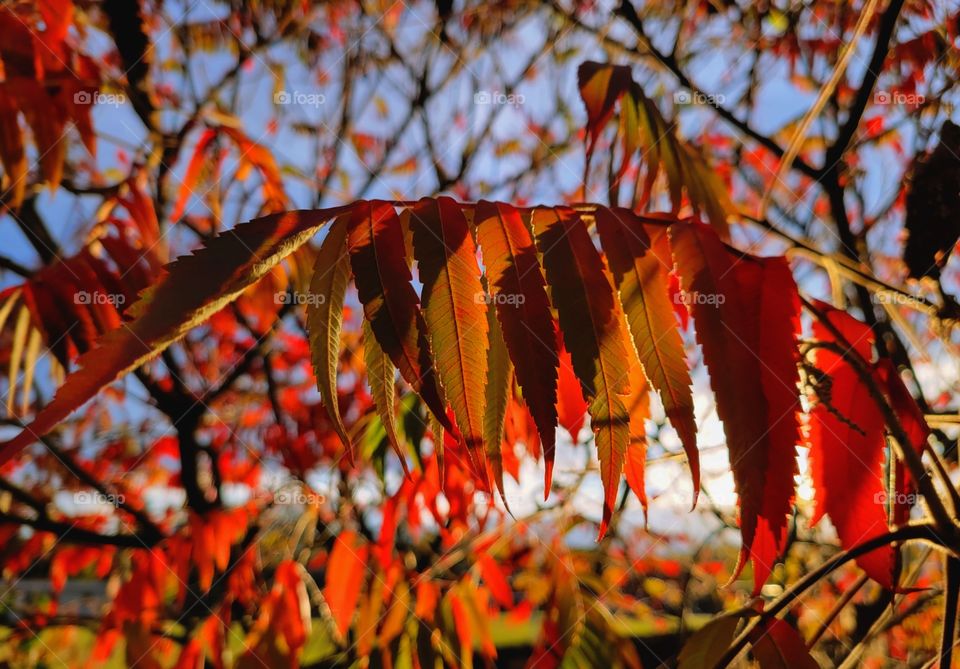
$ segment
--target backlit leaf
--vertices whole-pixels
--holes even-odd
[[[668,290],[668,277],[672,264],[665,226],[644,225],[641,219],[627,210],[601,208],[596,213],[597,228],[620,298],[640,361],[651,384],[659,393],[667,416],[679,435],[690,466],[694,489],[694,504],[699,490],[700,478],[691,380],[677,322]]]
[[[128,310],[134,316],[133,320],[105,334],[95,348],[82,355],[77,362],[79,369],[68,377],[53,399],[22,432],[1,447],[0,462],[7,460],[20,450],[46,433],[115,379],[155,357],[189,331],[235,299],[248,287],[267,274],[288,255],[304,244],[329,220],[343,209],[295,211],[263,217],[235,227],[212,239],[191,255],[182,257],[167,267],[167,275]]]
[[[490,293],[508,350],[515,366],[516,379],[539,432],[544,452],[546,489],[549,490],[555,449],[558,360],[557,339],[544,279],[533,240],[518,211],[510,205],[482,201],[477,204],[474,218]]]
[[[429,409],[447,430],[451,429],[434,371],[426,335],[426,327],[419,307],[420,301],[411,283],[412,277],[409,266],[399,217],[393,207],[386,202],[372,201],[358,204],[351,214],[348,238],[351,264],[359,298],[364,307],[364,313],[380,346],[399,370],[402,377],[422,398]]]
[[[412,209],[410,222],[412,230],[414,252],[423,286],[422,295],[423,310],[436,370],[453,413],[464,444],[471,469],[480,485],[487,489],[484,461],[484,420],[488,338],[487,317],[475,245],[461,208],[453,199],[443,197],[436,199],[423,199]]]
[[[376,409],[384,428],[387,439],[400,461],[406,473],[408,469],[407,463],[397,431],[397,425],[394,408],[396,399],[395,380],[395,367],[380,347],[373,333],[369,321],[363,320],[363,331],[364,357],[366,366],[367,380],[370,386]]]
[[[344,425],[339,410],[339,395],[337,391],[337,379],[344,300],[350,276],[350,264],[346,241],[348,221],[345,217],[340,217],[332,224],[317,256],[310,284],[310,298],[307,308],[307,322],[313,366],[321,398],[336,431],[347,450],[348,457],[353,458],[353,445]]]
[[[615,104],[628,89],[632,82],[630,67],[619,65],[610,65],[587,61],[581,64],[578,69],[578,82],[580,93],[587,111],[587,155],[588,163],[604,125],[611,116]]]
[[[795,447],[798,441],[797,334],[799,322],[799,298],[785,259],[732,254],[713,231],[698,222],[673,224],[670,229],[673,254],[678,265],[684,302],[691,307],[697,334],[716,397],[717,412],[723,423],[740,509],[740,525],[743,542],[738,572],[748,557],[754,562],[754,592],[758,593],[784,548],[797,468]]]
[[[829,392],[819,398],[810,415],[809,443],[811,473],[815,490],[815,507],[812,524],[828,514],[845,549],[889,531],[883,471],[885,447],[883,415],[854,366],[831,349],[816,349],[814,363],[821,372],[829,376]],[[872,329],[851,316],[824,303],[816,304],[848,343],[839,342],[828,327],[818,320],[813,323],[813,334],[817,340],[836,343],[845,351],[854,351],[869,363],[872,359],[875,340]],[[892,547],[885,546],[857,558],[857,563],[869,576],[885,587],[892,588],[895,553]]]
[[[484,416],[484,439],[487,462],[492,471],[495,484],[506,506],[508,507],[503,487],[503,461],[501,450],[503,440],[507,405],[513,390],[513,368],[500,325],[496,318],[494,304],[487,305],[487,317],[490,343],[486,387],[486,408]]]
[[[533,216],[533,224],[551,291],[551,298],[558,311],[565,344],[570,352],[574,371],[587,401],[599,459],[604,490],[604,506],[600,532],[602,537],[612,514],[629,438],[629,416],[622,397],[630,391],[625,363],[627,352],[621,337],[621,315],[602,261],[581,218],[572,209],[537,209]]]

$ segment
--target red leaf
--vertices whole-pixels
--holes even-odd
[[[399,496],[403,492],[402,488],[396,495],[388,498],[382,508],[382,521],[377,543],[374,551],[381,566],[385,570],[390,566],[394,548],[399,510],[398,506]]]
[[[486,553],[481,553],[478,558],[478,561],[483,579],[497,603],[505,609],[511,609],[514,605],[513,593],[502,569],[490,555]]]
[[[753,644],[752,651],[761,669],[818,669],[819,665],[810,654],[803,639],[794,627],[782,619],[774,618],[767,624],[756,629],[752,639]]]
[[[561,344],[559,357],[557,411],[560,425],[567,431],[572,439],[576,441],[583,426],[587,410],[587,404],[583,396],[581,385],[574,372],[570,354],[566,347]],[[562,339],[562,335],[558,337]]]
[[[277,566],[274,587],[270,597],[273,610],[274,620],[277,630],[284,638],[289,648],[295,653],[305,645],[311,628],[310,603],[302,575],[302,569],[298,563],[292,560],[285,560]]]
[[[362,585],[368,550],[368,546],[362,544],[360,539],[353,531],[344,531],[337,537],[326,568],[326,581],[323,592],[324,598],[329,608],[337,629],[341,637],[345,637],[357,607]]]
[[[854,366],[833,351],[821,348],[815,351],[815,366],[830,377],[829,398],[821,398],[810,414],[809,446],[811,471],[815,490],[815,511],[811,523],[816,523],[827,513],[836,528],[842,546],[847,549],[888,531],[885,489],[882,472],[885,447],[883,415]],[[850,345],[840,343],[827,326],[818,320],[813,323],[813,334],[817,340],[836,343],[846,351],[856,351],[868,364],[873,356],[874,336],[871,327],[824,303],[816,304]],[[885,587],[893,588],[894,551],[891,546],[885,546],[856,559],[857,564],[872,578]]]
[[[690,311],[684,303],[682,297],[682,290],[680,286],[680,280],[676,272],[670,272],[668,279],[668,292],[670,297],[670,301],[673,306],[675,314],[680,322],[681,329],[685,330],[689,327],[690,315]]]
[[[684,301],[691,305],[698,339],[716,396],[718,416],[722,419],[740,508],[740,523],[743,545],[737,572],[749,557],[754,565],[754,591],[758,593],[783,549],[797,471],[795,446],[798,440],[798,382],[796,341],[799,325],[799,297],[787,263],[783,258],[759,258],[743,254],[739,259],[728,251],[715,232],[701,223],[681,223],[670,227],[674,256],[678,264]]]

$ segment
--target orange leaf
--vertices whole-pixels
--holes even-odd
[[[640,364],[630,355],[629,380],[631,391],[625,400],[630,416],[630,440],[625,457],[624,472],[628,485],[640,501],[646,514],[648,504],[644,481],[647,446],[645,421],[650,417],[649,404],[649,387]]]
[[[416,601],[414,611],[414,615],[418,618],[432,623],[439,599],[439,589],[437,585],[427,580],[420,580],[416,586]]]
[[[587,150],[587,159],[588,163],[603,127],[612,115],[614,105],[629,88],[633,80],[629,66],[616,66],[588,61],[581,64],[578,69],[578,82],[580,93],[587,111],[588,118],[586,127],[588,139]]]
[[[668,288],[668,276],[672,266],[665,226],[645,226],[640,218],[627,210],[601,208],[596,213],[597,229],[616,284],[637,353],[646,375],[661,397],[665,412],[679,435],[690,466],[693,483],[695,506],[700,484],[700,473],[691,382],[684,349]]]
[[[194,147],[194,151],[188,164],[183,178],[180,183],[177,198],[171,216],[171,221],[177,221],[182,217],[191,194],[200,186],[199,179],[202,172],[209,160],[206,154],[207,148],[216,136],[216,131],[208,129],[201,134]]]
[[[423,285],[422,296],[423,310],[435,366],[446,397],[452,408],[473,476],[483,490],[490,490],[484,460],[484,412],[486,404],[485,390],[487,369],[488,332],[487,315],[474,242],[460,206],[452,198],[443,197],[435,199],[423,199],[412,209],[410,222],[420,279]]]
[[[556,334],[542,270],[537,259],[534,243],[517,210],[510,205],[481,201],[477,205],[474,218],[489,288],[507,347],[515,366],[515,376],[538,429],[543,446],[545,463],[545,489],[549,491],[555,450],[558,354]]]
[[[420,301],[413,287],[400,220],[392,206],[380,201],[358,203],[354,209],[350,221],[348,239],[351,265],[359,297],[376,339],[383,350],[398,368],[402,376],[423,399],[427,406],[446,430],[453,431],[437,383],[426,335],[426,326],[419,307]]]
[[[456,591],[450,590],[447,594],[451,614],[454,624],[454,628],[460,647],[460,666],[464,669],[472,669],[473,663],[473,640],[474,632],[470,615],[467,609],[467,605]]]
[[[330,555],[326,570],[326,581],[323,592],[324,598],[329,608],[337,629],[341,637],[345,637],[355,612],[362,587],[368,549],[367,545],[361,544],[361,540],[353,531],[346,531],[338,535]]]
[[[239,154],[240,168],[238,168],[238,177],[248,166],[256,168],[260,173],[263,180],[264,206],[267,211],[272,213],[283,209],[286,203],[286,196],[280,172],[272,153],[264,146],[252,140],[238,129],[228,126],[222,126],[218,129],[230,138],[237,146]]]

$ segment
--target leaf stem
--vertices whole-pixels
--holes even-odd
[[[945,556],[946,590],[944,596],[944,610],[943,615],[941,645],[939,657],[941,667],[948,669],[952,666],[953,649],[956,642],[956,628],[958,608],[958,601],[960,601],[960,559],[949,555]]]
[[[832,349],[854,368],[883,415],[887,427],[894,439],[897,454],[907,466],[932,515],[938,532],[942,534],[950,550],[956,552],[960,541],[958,537],[958,529],[952,516],[948,512],[928,477],[920,456],[912,446],[908,435],[877,383],[867,364],[842,334],[826,317],[822,311],[801,295],[802,303],[831,333],[841,345],[836,345],[826,342],[819,342],[817,346]]]
[[[814,570],[809,572],[795,583],[763,611],[748,623],[717,663],[712,666],[716,669],[728,666],[748,644],[757,627],[788,607],[808,589],[846,563],[871,551],[891,543],[921,540],[929,541],[937,545],[943,546],[942,539],[937,533],[934,524],[926,522],[907,525],[864,542],[848,550],[838,553]]]

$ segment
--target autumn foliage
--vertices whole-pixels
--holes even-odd
[[[2,660],[10,666],[282,667],[345,666],[708,667],[951,664],[960,587],[955,381],[937,376],[956,361],[957,156],[948,100],[956,80],[958,14],[936,3],[866,2],[854,12],[830,2],[783,9],[730,2],[651,3],[651,7],[542,4],[232,3],[201,19],[177,4],[49,1],[0,6],[0,146],[3,216],[20,236],[0,252],[0,365],[6,370],[4,429],[0,443],[0,564],[5,579]],[[484,122],[459,111],[446,83],[475,76],[489,42],[510,55],[515,20],[547,17],[586,41],[570,65],[547,21],[537,23],[544,45],[504,90],[477,92],[472,107],[528,104],[517,90],[537,85],[541,58],[560,69],[573,101],[557,90],[550,119],[529,115],[507,141],[493,110]],[[734,105],[697,87],[685,46],[751,25],[753,66]],[[753,110],[761,59],[771,59],[809,99],[780,131],[764,134]],[[871,214],[870,150],[912,171],[884,211]],[[935,121],[941,138],[907,153],[899,123]],[[523,173],[497,184],[483,169],[529,157]],[[273,89],[265,113],[240,87],[246,79]],[[410,76],[414,89],[382,93],[380,76]],[[845,39],[870,52],[865,74],[853,69]],[[711,118],[694,131],[679,122],[684,104]],[[50,221],[69,216],[64,197],[74,204],[70,242]],[[916,103],[895,120],[882,95]],[[917,92],[927,79],[945,84],[928,100]],[[321,114],[291,119],[291,103]],[[103,142],[123,144],[107,162]],[[898,25],[925,27],[909,40]],[[92,586],[92,604],[72,593]]]

